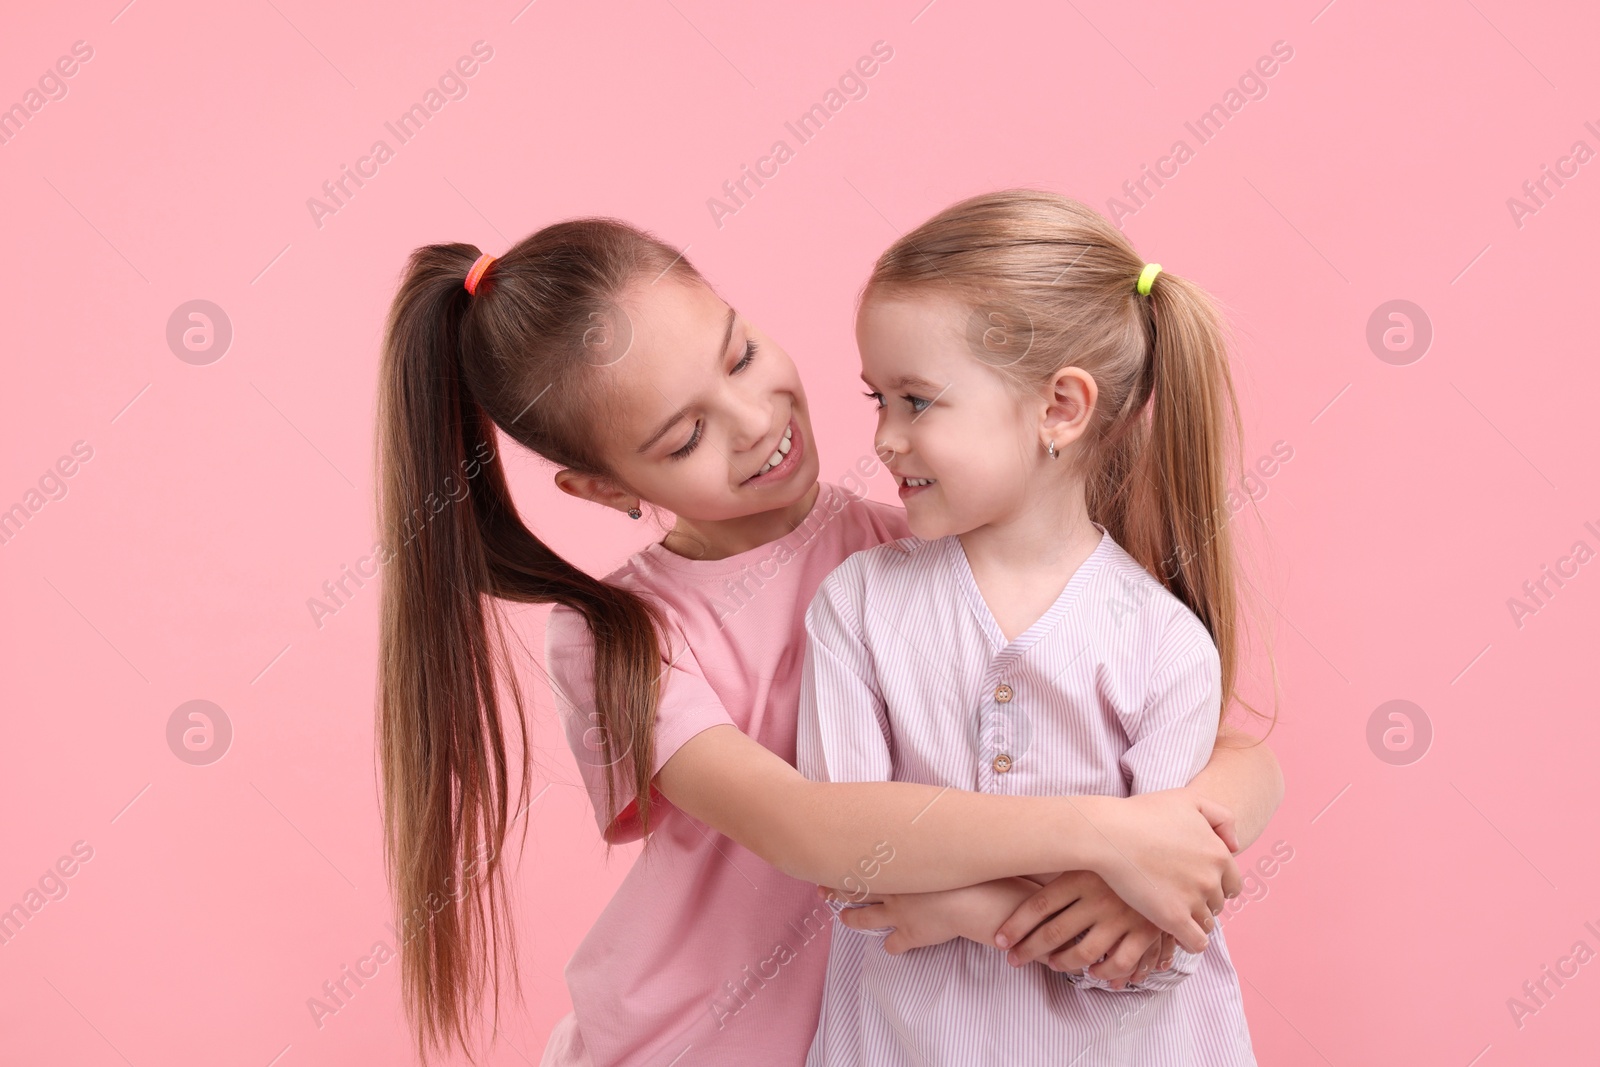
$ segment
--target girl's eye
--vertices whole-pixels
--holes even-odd
[[[745,369],[753,360],[758,350],[758,346],[754,340],[750,338],[747,342],[745,353],[742,357],[735,365],[733,369],[733,373],[737,373]]]
[[[920,397],[909,395],[903,395],[902,399],[906,400],[911,405],[913,412],[920,413],[931,405],[932,401]]]
[[[866,391],[863,395],[874,401],[877,408],[881,410],[884,406],[884,400],[880,393],[873,391]]]
[[[703,424],[698,422],[690,438],[685,445],[669,454],[669,458],[676,459],[682,459],[688,456],[696,449],[702,437]],[[747,341],[744,354],[732,369],[732,373],[738,373],[747,368],[753,360],[758,350],[757,343],[752,339]]]
[[[695,450],[702,436],[702,424],[697,422],[691,437],[685,445],[669,454],[669,458],[676,459],[684,459]]]

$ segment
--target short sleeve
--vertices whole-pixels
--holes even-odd
[[[1152,658],[1155,665],[1142,707],[1136,715],[1123,717],[1130,744],[1120,760],[1131,795],[1186,786],[1210,760],[1220,724],[1220,657],[1205,627],[1185,608],[1179,608],[1163,629]],[[1156,991],[1173,987],[1195,972],[1201,955],[1176,947],[1171,969],[1150,974],[1144,982],[1125,987],[1125,991]],[[1072,976],[1075,985],[1110,991],[1110,984],[1091,976]]]
[[[853,595],[861,592],[860,569],[847,563],[825,579],[807,611],[805,619],[807,643],[802,674],[797,727],[797,769],[814,781],[858,782],[891,780],[892,772],[890,729],[885,702],[876,684],[869,649],[851,619],[860,617]]]
[[[551,611],[546,624],[546,666],[557,710],[604,838],[614,844],[643,837],[637,816],[637,799],[629,776],[631,738],[620,738],[608,754],[605,748],[606,732],[594,700],[594,641],[581,613],[560,604]],[[721,700],[706,679],[681,630],[668,612],[661,644],[667,651],[656,716],[652,778],[689,738],[710,727],[725,724],[734,725]],[[614,780],[619,813],[610,826],[604,824],[608,780]],[[665,796],[652,788],[651,805],[657,812],[668,805]]]
[[[1186,786],[1208,763],[1219,731],[1221,711],[1220,656],[1205,627],[1185,607],[1165,627],[1152,657],[1153,667],[1143,706],[1133,715],[1122,716],[1130,744],[1120,759],[1131,795]]]

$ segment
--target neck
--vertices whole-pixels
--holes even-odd
[[[1035,575],[1041,578],[1073,573],[1098,543],[1100,534],[1088,516],[1084,482],[1072,477],[1066,485],[1054,480],[1025,495],[1024,501],[1012,514],[958,536],[974,573]]]
[[[695,520],[680,516],[661,543],[664,547],[678,555],[697,560],[718,560],[760,547],[785,536],[801,524],[814,506],[821,484],[814,482],[807,492],[792,504],[779,508],[733,519],[719,520]]]

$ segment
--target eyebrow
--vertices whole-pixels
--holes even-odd
[[[947,387],[941,387],[933,383],[914,375],[901,375],[890,382],[888,386],[889,390],[897,390],[911,388],[921,388],[931,390],[939,390]],[[864,382],[870,386],[872,384],[863,373],[861,377]]]
[[[678,408],[670,417],[663,422],[647,440],[635,450],[641,455],[650,449],[675,426],[687,417],[683,408]],[[724,336],[713,363],[719,366],[730,342],[736,316],[734,308],[730,305],[728,309]]]

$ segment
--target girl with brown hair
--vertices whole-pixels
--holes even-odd
[[[404,931],[403,994],[422,1056],[456,1043],[472,1053],[484,995],[498,1008],[501,976],[517,979],[502,846],[529,787],[524,714],[499,615],[500,602],[549,603],[547,664],[570,740],[607,841],[649,836],[644,851],[566,969],[574,1007],[546,1047],[547,1064],[799,1063],[812,1037],[820,998],[829,914],[812,885],[856,881],[878,893],[942,890],[1039,870],[1089,870],[1188,949],[1202,949],[1216,912],[1240,884],[1229,850],[1259,834],[1282,794],[1276,764],[1267,748],[1223,744],[1191,786],[1128,798],[999,796],[906,783],[823,784],[806,780],[793,767],[804,610],[824,576],[854,551],[906,536],[904,513],[821,482],[806,398],[793,362],[773,340],[718,296],[679,251],[617,220],[579,219],[546,226],[495,259],[466,244],[429,245],[413,252],[386,322],[378,429],[384,562],[378,722],[388,863]],[[650,505],[675,517],[671,530],[602,581],[569,564],[526,525],[511,499],[495,431],[553,463],[561,489],[636,519]],[[447,507],[438,499],[470,468],[465,496]]]

